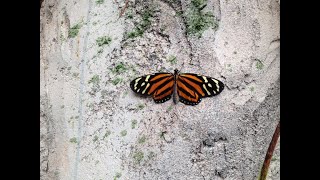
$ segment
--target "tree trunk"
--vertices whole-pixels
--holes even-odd
[[[138,179],[258,179],[268,147],[279,119],[280,100],[280,1],[274,0],[227,0],[223,1],[217,0],[151,0],[147,1],[131,0],[43,0],[40,10],[41,63],[40,72],[41,81],[40,90],[40,171],[41,179]],[[186,73],[195,73],[213,77],[222,81],[226,88],[217,96],[205,98],[196,106],[188,106],[181,103],[174,105],[172,100],[157,105],[151,97],[139,97],[129,87],[130,80],[143,75],[163,71],[172,73],[175,68]],[[267,179],[280,179],[280,150],[278,141],[271,163]]]

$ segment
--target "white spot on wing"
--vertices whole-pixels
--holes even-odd
[[[216,83],[217,91],[219,91],[219,82],[217,80],[213,79],[212,80]]]
[[[205,83],[209,82],[208,81],[206,77],[204,76],[201,77],[204,79]]]
[[[134,81],[137,83],[141,78],[138,78]]]
[[[207,89],[204,83],[203,86],[203,87],[206,91],[208,95],[212,95],[211,94]]]
[[[134,89],[135,91],[137,89],[138,81],[142,78],[138,78],[135,80]]]
[[[143,95],[147,89],[150,85],[150,84],[149,82],[146,86],[146,87],[142,92]]]
[[[146,82],[148,82],[148,80],[150,77],[150,75],[147,75],[145,81]]]

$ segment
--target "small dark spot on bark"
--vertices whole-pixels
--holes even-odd
[[[213,147],[214,145],[214,140],[209,138],[203,141],[203,145],[207,147]]]
[[[227,139],[226,135],[221,133],[216,133],[218,134],[215,134],[214,138],[214,142],[221,141],[226,141]]]
[[[220,177],[224,179],[227,177],[228,171],[226,168],[221,168],[223,169],[217,168],[219,169],[215,169],[215,175]]]

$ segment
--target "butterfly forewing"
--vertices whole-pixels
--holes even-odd
[[[147,75],[145,76],[139,77],[130,82],[130,86],[133,91],[141,95],[147,95],[145,96],[153,95],[153,99],[154,99],[156,103],[161,103],[166,101],[170,99],[173,92],[174,79],[173,74],[169,73],[156,73],[154,74]]]
[[[182,73],[184,74],[179,74],[177,82],[178,92],[179,98],[182,103],[189,105],[195,105],[201,102],[201,98],[205,97],[209,97],[217,95],[224,89],[224,86],[222,82],[214,78],[209,77],[196,74],[188,73]]]

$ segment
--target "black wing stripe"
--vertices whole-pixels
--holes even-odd
[[[151,76],[148,80],[150,83],[152,80],[152,83],[156,83],[164,79],[171,77],[172,76],[166,76],[159,78],[155,80],[153,80],[154,77],[160,74],[158,73],[154,74],[156,75]]]
[[[191,88],[186,85],[186,84],[181,81],[180,81],[178,82],[177,83],[177,87],[178,89],[183,91],[183,93],[184,93],[188,96],[194,98],[195,98],[195,95],[196,91],[195,91]],[[186,86],[185,87],[181,86],[182,85]],[[181,85],[180,84],[181,82]],[[193,93],[190,93],[191,92]]]
[[[152,95],[155,91],[149,94],[148,93],[153,85],[164,79],[168,78],[173,77],[171,73],[154,73],[156,74],[151,74],[139,77],[135,79],[130,82],[130,87],[133,91],[137,93],[137,94],[144,95],[149,96],[147,95]],[[153,78],[155,78],[157,79],[151,82],[150,82]],[[162,77],[159,76],[163,76],[164,77]],[[158,89],[157,87],[156,89]],[[167,84],[167,81],[166,82]]]
[[[150,89],[148,89],[149,93],[150,91],[151,93],[152,94],[157,91],[157,90],[162,88],[163,87],[168,83],[171,81],[173,81],[173,76],[169,77],[166,77],[166,80],[160,84],[157,84],[161,82],[159,81],[157,81],[150,86]],[[164,78],[161,79],[164,80]]]
[[[171,87],[166,89],[159,94],[156,94],[159,96],[164,94],[171,90],[173,87],[172,85]],[[159,87],[159,89],[160,89],[160,88]]]
[[[194,74],[189,73],[185,73],[186,75],[190,75],[195,76],[203,82],[203,83],[198,82],[193,79],[186,76],[181,76],[184,78],[186,78],[191,81],[199,85],[200,85],[201,89],[205,92],[205,96],[202,97],[209,97],[217,95],[221,93],[224,88],[224,84],[220,81],[216,79],[211,77]]]
[[[185,94],[190,97],[195,98],[195,95],[193,94],[191,94],[185,90],[185,89],[178,86],[179,91],[183,92]]]
[[[209,95],[208,92],[209,91],[205,89],[207,88],[203,86],[205,84],[205,80],[202,77],[202,76],[195,74],[194,74],[189,73],[185,75],[190,75],[195,77],[200,80],[198,81],[197,81],[193,79],[186,76],[181,76],[181,77],[186,79],[198,85],[200,88],[202,92],[201,92],[198,90],[196,90],[197,93],[203,97],[205,97]],[[201,81],[203,82],[198,82]],[[209,93],[211,94],[210,91]],[[191,86],[190,84],[189,86]]]
[[[187,77],[180,78],[179,76],[179,81],[185,85],[186,87],[200,95],[203,94],[197,90],[197,89],[188,83],[184,80],[182,79]],[[199,88],[202,88],[200,83],[198,83],[195,81],[188,78],[187,79],[195,83],[201,87]],[[190,95],[193,97],[194,97],[194,95]]]
[[[185,74],[181,74],[181,78],[182,77],[194,82],[194,83],[201,84],[203,83],[199,82],[200,81],[204,82],[203,81],[203,79],[199,77],[201,77],[201,76],[197,74],[189,73],[183,73]],[[198,81],[197,81],[189,77],[188,76],[190,75],[196,77],[198,79],[200,80]],[[185,75],[187,76],[183,76],[184,75]]]
[[[156,73],[152,75],[148,80],[150,82],[155,83],[161,81],[163,79],[173,76],[173,74],[167,73]]]
[[[186,90],[181,88],[178,88],[179,101],[187,105],[196,105],[201,102],[201,97],[197,94],[195,94],[199,96],[192,97],[187,94],[189,93],[186,93]]]

